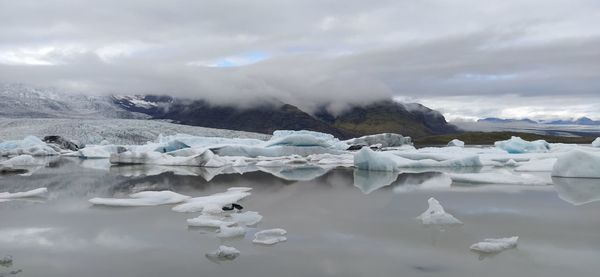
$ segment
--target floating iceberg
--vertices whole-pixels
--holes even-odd
[[[231,247],[222,245],[218,247],[218,249],[210,253],[206,253],[206,257],[210,259],[223,260],[233,260],[239,256],[240,255],[240,251],[233,247]]]
[[[197,227],[210,227],[219,228],[223,226],[231,226],[237,223],[232,221],[227,218],[223,216],[206,214],[203,214],[195,218],[187,219],[188,226]]]
[[[239,226],[237,226],[229,227],[225,225],[221,225],[218,230],[220,230],[216,237],[223,238],[231,238],[235,237],[244,236],[246,232],[246,228]]]
[[[543,140],[530,141],[526,141],[518,137],[513,136],[510,140],[500,141],[495,142],[495,146],[500,149],[504,150],[509,153],[513,154],[524,153],[541,153],[550,151],[550,144]]]
[[[14,167],[17,166],[33,166],[42,165],[37,161],[36,161],[34,157],[30,155],[21,155],[14,157],[0,163],[1,165]]]
[[[369,135],[351,139],[344,141],[348,145],[356,147],[380,145],[380,147],[397,147],[405,145],[412,145],[411,138],[409,137],[405,137],[401,135],[392,133],[383,133],[381,134]]]
[[[546,159],[530,160],[530,161],[522,163],[517,168],[516,166],[515,171],[526,172],[551,172],[557,160],[556,158],[548,158]]]
[[[421,220],[424,225],[458,225],[463,223],[454,217],[454,216],[446,212],[439,202],[435,198],[431,197],[428,201],[429,206],[427,210],[418,217],[416,218]]]
[[[454,183],[482,184],[492,184],[515,185],[547,185],[551,182],[540,179],[536,176],[523,174],[519,175],[507,173],[485,172],[481,173],[447,173]]]
[[[493,239],[486,239],[482,242],[479,242],[472,245],[470,247],[471,250],[484,253],[495,253],[500,252],[507,249],[513,248],[517,246],[518,236],[513,236],[513,237]]]
[[[457,139],[454,139],[450,141],[447,145],[447,146],[454,147],[464,147],[465,145],[466,144],[462,141]]]
[[[130,199],[111,198],[93,198],[88,201],[95,205],[116,206],[153,206],[169,204],[175,204],[183,202],[191,198],[192,197],[180,194],[170,191],[143,191],[145,192],[140,192],[129,195]]]
[[[285,130],[278,130],[273,132],[273,135],[269,141],[265,145],[266,147],[277,146],[297,146],[301,147],[312,146],[317,146],[341,150],[346,150],[349,145],[332,136],[334,135],[319,132],[302,130],[301,131]]]
[[[401,168],[416,168],[439,167],[478,167],[483,166],[478,155],[456,155],[434,154],[428,153],[424,154],[414,153],[405,153],[401,151],[392,151],[376,152],[368,148],[363,148],[355,154],[354,161],[355,168],[366,170],[383,171],[396,171]],[[410,157],[415,159],[406,158],[407,155],[412,156],[420,155],[422,157]],[[430,156],[432,159],[425,158]]]
[[[99,159],[110,158],[111,155],[121,153],[126,151],[126,148],[122,146],[112,145],[91,145],[84,148],[80,149],[72,155],[87,159]]]
[[[600,146],[600,137],[596,138],[591,144],[593,148],[594,147],[599,148]]]
[[[255,234],[253,242],[254,243],[258,244],[271,245],[275,244],[279,242],[283,242],[287,240],[288,239],[284,236],[287,234],[287,231],[283,229],[279,228],[277,228],[273,229],[263,230],[256,233]]]
[[[252,188],[238,187],[230,188],[225,192],[217,193],[212,195],[192,198],[185,203],[173,207],[173,210],[177,212],[201,212],[209,214],[222,214],[222,207],[230,204],[235,203],[248,196],[252,194],[248,192]]]
[[[580,150],[573,150],[560,156],[554,165],[552,172],[552,176],[559,177],[590,178],[600,178],[600,155],[598,154],[585,152]]]
[[[38,138],[34,136],[28,136],[21,140],[17,140],[7,141],[0,143],[0,156],[13,156],[27,154],[25,155],[40,156],[45,156],[58,155],[59,153],[53,148]]]
[[[20,198],[39,197],[43,196],[48,192],[47,188],[40,188],[36,189],[24,192],[17,192],[13,193],[5,192],[0,193],[0,199],[13,199]]]
[[[262,219],[264,217],[257,212],[253,211],[245,211],[247,212],[240,213],[236,213],[230,214],[231,219],[235,222],[240,225],[247,226],[252,226],[258,224]]]
[[[163,153],[153,151],[145,152],[135,152],[129,151],[110,155],[110,162],[114,164],[146,164],[172,166],[192,166],[215,167],[221,167],[227,165],[227,161],[215,155],[212,151],[205,149],[202,153],[191,156],[175,156]]]

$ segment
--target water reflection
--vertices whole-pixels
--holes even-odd
[[[553,177],[552,180],[554,184],[554,187],[557,192],[559,197],[563,200],[577,206],[597,201],[600,201],[600,179],[578,178],[567,178]]]
[[[365,194],[369,194],[374,191],[391,184],[397,179],[399,174],[398,172],[380,171],[372,171],[355,169],[353,174],[354,176],[354,186],[361,190]]]

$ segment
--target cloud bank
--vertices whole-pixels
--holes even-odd
[[[341,1],[252,1],[234,0],[212,1],[127,1],[22,0],[0,2],[0,82],[18,82],[93,94],[123,94],[148,93],[207,99],[216,103],[251,105],[275,99],[294,104],[308,110],[327,102],[334,111],[347,105],[392,97],[415,99],[440,110],[453,119],[467,119],[490,116],[531,117],[535,118],[562,117],[572,111],[600,119],[593,104],[600,104],[600,19],[600,2],[591,0],[512,0],[491,2],[470,0],[379,1],[373,2],[353,0]]]

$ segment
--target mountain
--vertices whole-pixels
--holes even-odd
[[[544,124],[563,125],[600,125],[600,121],[596,121],[591,119],[587,117],[583,117],[573,120],[560,120],[548,121],[544,122]]]
[[[51,88],[35,88],[21,84],[4,84],[0,83],[0,117],[13,118],[148,118],[148,116],[143,114],[131,112],[114,105],[112,98],[105,96],[92,96],[68,94]]]
[[[497,123],[521,123],[532,124],[536,124],[539,122],[530,119],[524,118],[526,119],[506,119],[491,117],[487,118],[477,120],[477,122]]]
[[[270,104],[249,108],[240,108],[229,106],[212,105],[202,100],[196,100],[174,99],[169,97],[137,95],[139,96],[114,96],[113,101],[122,108],[129,111],[145,113],[156,119],[167,119],[182,124],[215,128],[249,131],[263,133],[271,133],[275,130],[282,129],[303,129],[329,133],[340,138],[348,138],[365,135],[386,132],[392,132],[415,137],[453,132],[458,131],[455,127],[447,123],[443,116],[438,112],[425,107],[419,104],[403,104],[392,101],[382,101],[363,106],[354,106],[340,114],[332,114],[328,112],[324,108],[312,115],[292,105],[283,103],[275,104]]]

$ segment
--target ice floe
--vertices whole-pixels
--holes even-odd
[[[236,226],[230,227],[226,225],[223,225],[219,226],[219,232],[216,236],[220,238],[231,238],[235,237],[244,236],[246,232],[246,228],[241,226]]]
[[[531,160],[527,162],[525,162],[519,165],[515,169],[515,171],[526,172],[551,172],[557,160],[556,158],[549,158],[545,159],[541,159]]]
[[[173,206],[173,210],[177,212],[201,212],[209,214],[222,214],[222,207],[237,202],[252,194],[248,192],[252,188],[240,187],[235,187],[233,188],[229,188],[226,192],[218,193],[212,195],[192,198],[187,200],[186,203],[181,204],[174,207]]]
[[[405,145],[412,145],[411,138],[409,137],[405,137],[401,135],[392,133],[383,133],[381,134],[369,135],[351,139],[344,141],[345,143],[354,148],[360,149],[364,146],[373,146],[377,145],[380,147],[397,147]]]
[[[517,242],[519,238],[517,235],[512,237],[492,239],[485,239],[484,241],[476,243],[470,246],[471,250],[484,253],[495,253],[512,248],[514,248],[517,246]]]
[[[279,228],[274,228],[276,229],[269,229],[260,231],[255,233],[253,243],[260,244],[268,245],[272,245],[277,243],[286,241],[287,239],[286,235],[287,231],[283,229]]]
[[[13,199],[22,198],[39,197],[43,196],[47,194],[48,190],[47,188],[43,187],[44,188],[40,188],[27,191],[23,192],[17,192],[13,193],[5,192],[0,193],[0,199]]]
[[[446,212],[442,206],[435,198],[432,197],[428,199],[428,204],[429,206],[427,210],[416,218],[421,220],[423,225],[458,225],[463,223],[454,217],[454,216]]]
[[[227,246],[221,245],[214,251],[206,254],[206,258],[213,259],[222,261],[229,260],[233,260],[237,258],[240,254],[241,252],[235,248]]]
[[[33,156],[26,154],[22,155],[21,155],[13,157],[7,160],[0,163],[1,165],[14,167],[17,166],[35,166],[44,164],[36,160]]]
[[[94,205],[117,206],[154,206],[170,204],[175,204],[183,202],[191,198],[192,197],[180,194],[170,191],[145,191],[141,192],[135,193],[129,195],[130,199],[122,198],[93,198],[88,201]]]
[[[207,149],[201,153],[190,156],[175,156],[163,153],[150,151],[148,152],[135,152],[129,151],[110,155],[110,162],[114,164],[146,164],[172,166],[192,166],[215,167],[220,167],[225,166],[227,162],[214,154],[212,151]]]
[[[552,172],[552,176],[559,177],[592,178],[600,178],[600,154],[592,153],[579,150],[573,150],[560,156],[554,165]]]
[[[517,185],[547,185],[551,183],[547,180],[545,180],[533,175],[523,174],[513,174],[509,172],[503,171],[505,172],[492,172],[470,173],[447,173],[454,183],[481,184],[494,184]]]
[[[520,153],[531,153],[548,152],[551,148],[549,143],[543,140],[529,141],[524,140],[519,137],[512,136],[510,140],[500,141],[495,142],[495,146],[500,149],[504,150],[509,153],[513,154]]]
[[[377,152],[367,148],[363,148],[354,155],[354,163],[356,168],[365,170],[384,171],[397,171],[401,168],[449,167],[478,167],[482,166],[479,156],[470,154],[464,155],[450,155],[427,153],[417,153],[402,151],[389,151]]]

